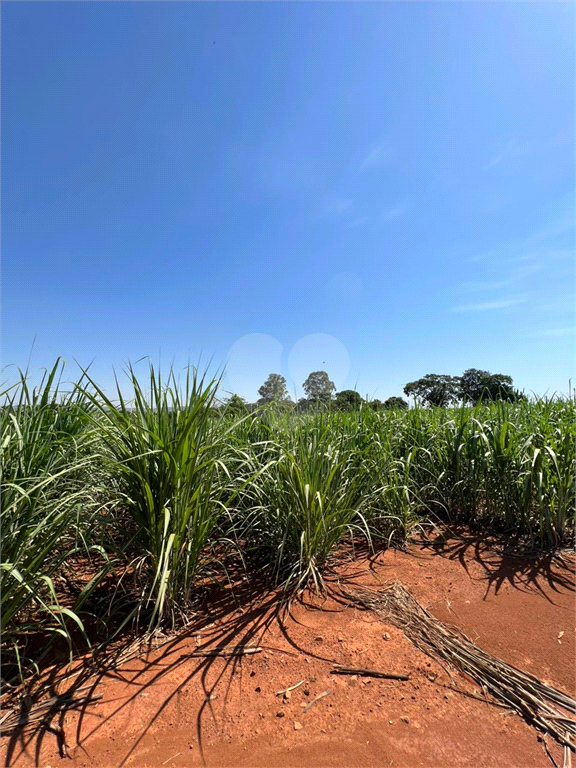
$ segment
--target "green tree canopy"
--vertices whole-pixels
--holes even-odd
[[[499,374],[492,374],[487,371],[472,368],[465,371],[461,378],[461,397],[467,402],[475,404],[482,400],[486,401],[493,400],[501,400],[514,401],[523,396],[513,387],[513,381],[510,376]]]
[[[317,371],[311,373],[303,384],[304,391],[308,400],[314,400],[322,402],[329,402],[332,398],[333,393],[336,389],[334,383],[329,379],[328,374],[324,371]]]
[[[246,402],[243,398],[236,394],[232,394],[228,399],[225,404],[225,408],[226,412],[238,414],[244,414],[248,412],[248,408]]]
[[[265,404],[273,402],[286,402],[290,400],[286,385],[286,381],[284,377],[275,373],[271,373],[264,384],[259,388],[258,392],[261,398],[260,403]]]
[[[401,397],[396,396],[392,396],[386,400],[383,404],[383,408],[389,410],[397,409],[401,409],[405,410],[409,408],[408,402]]]
[[[418,401],[434,406],[445,407],[459,400],[461,396],[460,383],[460,377],[456,377],[445,375],[428,374],[420,379],[409,383],[404,388],[404,394],[408,396],[412,396]]]
[[[339,410],[346,411],[359,410],[363,402],[363,400],[359,393],[353,390],[346,390],[336,393],[334,404]]]

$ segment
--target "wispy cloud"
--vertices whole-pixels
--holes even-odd
[[[246,173],[252,174],[255,182],[267,193],[286,195],[292,197],[296,195],[300,198],[316,189],[318,185],[318,176],[314,162],[304,157],[276,154],[271,148],[270,152],[264,151],[256,158],[251,166],[248,160],[244,160],[232,157],[228,161],[228,168],[233,170],[240,179]],[[248,169],[244,172],[243,164]]]
[[[558,337],[571,336],[576,334],[576,326],[567,326],[565,327],[560,327],[554,328],[542,329],[535,333],[534,336],[539,337]]]
[[[365,216],[356,219],[350,222],[347,226],[350,228],[358,228],[362,226],[368,222],[368,218],[369,217]]]
[[[349,198],[333,197],[326,200],[320,214],[324,217],[338,217],[348,215],[352,210],[354,206],[353,200]]]
[[[490,254],[476,254],[474,255],[465,257],[463,260],[466,263],[476,263],[485,262],[490,259]]]
[[[390,208],[385,211],[383,216],[384,220],[389,221],[396,219],[402,216],[406,213],[406,209],[402,205],[397,205]]]
[[[569,316],[572,316],[574,309],[574,293],[564,294],[556,294],[547,300],[537,304],[534,308],[542,312],[559,313],[569,313]]]
[[[390,158],[391,154],[391,148],[383,144],[379,145],[365,156],[361,163],[360,168],[362,171],[380,166]]]
[[[509,278],[504,280],[484,281],[479,281],[473,280],[462,283],[459,290],[464,291],[478,292],[485,291],[493,292],[501,290],[508,287],[513,281]]]
[[[494,280],[470,280],[462,284],[459,290],[474,291],[498,291],[522,282],[534,274],[539,272],[544,268],[546,260],[538,254],[532,254],[509,258],[500,258],[495,265],[502,276]],[[466,258],[465,263],[474,263],[495,261],[494,257],[486,255]]]
[[[488,161],[483,170],[486,171],[499,165],[503,162],[524,155],[529,154],[532,150],[532,146],[530,142],[521,142],[515,139],[509,141],[503,149]]]
[[[509,283],[517,282],[529,276],[541,271],[544,267],[546,263],[548,254],[544,257],[535,254],[531,254],[525,257],[511,258],[507,263],[513,266],[509,278]]]
[[[492,301],[463,305],[451,308],[453,312],[480,312],[497,310],[517,305],[526,301],[526,296],[515,296]]]
[[[529,240],[534,241],[538,241],[554,239],[567,235],[573,235],[576,228],[573,211],[569,211],[568,215],[533,233]]]

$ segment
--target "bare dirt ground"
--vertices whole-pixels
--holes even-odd
[[[13,766],[103,766],[315,766],[431,766],[520,767],[553,765],[538,732],[514,713],[471,696],[481,695],[472,681],[455,673],[460,690],[455,690],[442,667],[414,647],[399,630],[338,598],[338,583],[376,585],[399,578],[439,620],[455,625],[485,650],[574,696],[575,673],[574,557],[545,555],[522,559],[488,547],[480,538],[464,533],[456,539],[416,544],[406,552],[389,550],[375,557],[343,562],[336,568],[328,599],[310,598],[292,604],[291,614],[280,621],[274,612],[277,595],[225,591],[206,602],[206,613],[190,626],[187,634],[91,680],[92,692],[103,697],[79,711],[69,711],[52,722],[62,725],[67,757],[61,755],[58,735],[51,730],[26,731],[2,738],[2,764]],[[262,652],[235,658],[190,656],[200,648],[244,643],[261,646]],[[331,674],[335,663],[410,675],[408,682]],[[561,751],[549,737],[547,747],[560,765]],[[326,691],[330,692],[304,712],[304,706]],[[304,681],[286,697],[276,693]]]

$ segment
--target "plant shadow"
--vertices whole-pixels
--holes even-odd
[[[207,715],[217,718],[211,702],[217,687],[223,685],[225,704],[236,674],[242,673],[243,661],[254,646],[266,651],[308,656],[332,663],[333,659],[324,657],[300,646],[291,635],[286,619],[290,612],[290,599],[281,589],[270,589],[269,581],[252,579],[231,586],[216,586],[205,591],[196,615],[184,630],[161,640],[152,641],[139,650],[134,648],[133,638],[125,638],[112,649],[105,649],[87,662],[80,662],[72,683],[61,665],[52,669],[35,692],[26,697],[20,713],[21,726],[13,729],[7,739],[5,764],[9,766],[24,755],[34,756],[34,764],[39,765],[45,738],[56,736],[60,757],[67,757],[66,735],[64,731],[64,716],[73,710],[79,711],[75,732],[74,747],[84,751],[87,742],[105,730],[107,723],[130,708],[137,698],[178,670],[184,675],[177,685],[170,684],[168,693],[141,724],[137,738],[126,749],[117,765],[122,767],[131,758],[147,733],[170,704],[192,683],[201,686],[203,698],[195,717],[196,736],[201,757],[204,763],[204,722]],[[99,715],[95,703],[98,687],[104,680],[121,682],[128,686],[128,694],[117,700],[107,700],[107,715]],[[290,650],[264,644],[265,637],[272,624],[277,625]],[[26,726],[26,719],[48,700],[55,702],[40,719]],[[219,655],[216,651],[234,647],[234,655]],[[190,639],[196,643],[193,651],[183,653],[183,646],[190,647]],[[98,722],[88,724],[88,715],[96,715]],[[203,651],[215,654],[203,656]]]
[[[575,578],[575,562],[573,550],[554,550],[546,551],[539,550],[527,551],[521,548],[521,543],[517,538],[488,536],[484,533],[472,531],[468,528],[451,526],[434,538],[422,539],[420,545],[424,551],[431,551],[433,555],[459,562],[463,569],[470,575],[469,564],[472,560],[483,568],[486,585],[484,600],[493,592],[496,596],[505,584],[522,591],[536,590],[549,602],[554,602],[547,592],[576,591]]]

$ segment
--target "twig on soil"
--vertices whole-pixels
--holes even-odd
[[[409,675],[403,674],[386,673],[377,670],[362,668],[351,667],[342,665],[338,665],[330,672],[333,674],[344,674],[366,676],[388,679],[407,681],[410,679]]]
[[[275,695],[277,696],[285,694],[290,692],[296,689],[305,682],[302,679],[301,681],[294,685],[282,690],[278,691]]]
[[[314,704],[330,694],[331,693],[330,689],[327,689],[312,700],[304,707],[302,715],[303,714],[305,714]]]
[[[43,720],[50,721],[56,713],[66,708],[77,708],[80,706],[90,704],[103,698],[102,694],[82,696],[77,698],[72,697],[75,692],[68,692],[59,696],[55,696],[32,707],[28,710],[12,710],[5,715],[2,721],[2,730],[4,734],[13,730],[25,727]],[[48,726],[53,730],[56,726]]]
[[[227,646],[223,647],[217,647],[210,649],[198,650],[184,655],[179,658],[192,657],[224,657],[249,655],[261,652],[263,648],[252,646]]]
[[[169,761],[174,759],[182,754],[181,752],[180,752],[171,757],[164,761],[162,765],[166,765]]]
[[[545,735],[543,738],[543,743],[544,749],[549,759],[554,767],[555,768],[559,768],[559,767],[553,755],[550,751],[548,747],[547,741]],[[565,768],[567,768],[566,765]]]
[[[57,738],[57,741],[60,758],[68,758],[68,754],[64,730],[62,726],[58,725],[54,725],[50,723],[46,726],[47,730],[55,734]]]

